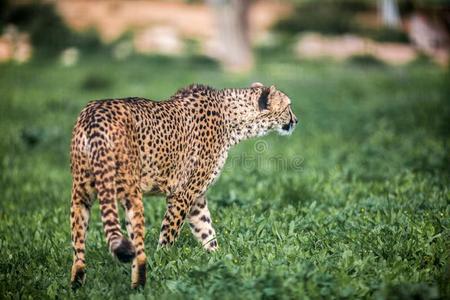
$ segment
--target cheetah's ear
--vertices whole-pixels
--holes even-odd
[[[261,83],[259,82],[255,82],[251,84],[251,88],[260,88],[265,86]]]
[[[268,108],[269,97],[270,89],[268,88],[264,88],[258,100],[258,104],[259,108],[260,111],[267,110]]]

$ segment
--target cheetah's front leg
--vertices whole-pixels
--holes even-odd
[[[204,248],[208,251],[213,251],[217,250],[218,246],[216,239],[215,231],[212,225],[212,221],[209,210],[207,204],[206,196],[202,196],[197,198],[189,213],[188,218],[190,227],[193,234],[197,240],[201,242]]]
[[[175,241],[183,224],[184,220],[192,205],[193,201],[193,197],[177,195],[173,195],[168,197],[167,202],[167,209],[162,223],[159,240],[159,244],[162,246],[172,245]]]

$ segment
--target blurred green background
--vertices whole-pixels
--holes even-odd
[[[140,50],[136,38],[144,25],[132,25],[114,38],[103,32],[100,25],[80,29],[70,21],[74,8],[71,3],[86,5],[87,1],[1,2],[0,7],[0,60],[0,298],[260,299],[357,298],[380,299],[448,299],[450,295],[450,225],[449,158],[450,81],[446,59],[448,9],[443,1],[393,1],[398,23],[384,23],[382,15],[383,1],[248,1],[246,22],[249,28],[238,33],[245,40],[234,41],[246,59],[236,61],[204,49],[208,38],[220,40],[215,34],[231,29],[223,28],[209,33],[192,29],[191,37],[180,33],[181,50],[163,46],[179,44],[151,42]],[[290,137],[282,137],[275,134],[244,142],[233,148],[220,179],[207,193],[221,251],[206,254],[185,227],[175,247],[156,251],[158,233],[165,206],[163,198],[145,197],[146,237],[149,277],[145,290],[134,291],[129,287],[130,267],[115,261],[107,251],[98,209],[95,205],[87,241],[87,285],[74,292],[69,286],[72,255],[69,222],[70,193],[69,146],[72,128],[79,112],[89,100],[137,96],[153,99],[167,99],[179,88],[192,83],[204,83],[217,88],[246,87],[254,81],[275,85],[289,95],[300,124]],[[216,5],[236,5],[236,2],[168,1],[130,1],[128,5],[167,5],[190,16],[199,13],[196,21],[207,20],[220,20]],[[430,48],[425,48],[411,30],[415,15],[422,21],[429,35],[440,42]],[[130,9],[115,1],[93,1],[92,11],[102,11],[94,5],[107,5],[112,16]],[[415,55],[399,64],[399,56],[379,55],[393,50]],[[351,50],[346,57],[329,49],[330,44]],[[166,29],[148,34],[152,38],[159,34],[165,39],[174,32]],[[301,44],[307,34],[312,32],[315,44]],[[257,23],[265,13],[273,19],[267,24]],[[366,47],[358,48],[361,40]]]

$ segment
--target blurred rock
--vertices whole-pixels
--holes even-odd
[[[414,48],[409,45],[398,43],[379,43],[373,42],[371,46],[370,50],[368,54],[370,54],[379,59],[387,63],[395,65],[396,64],[405,64],[410,62],[417,58],[417,52]]]
[[[0,62],[5,62],[11,60],[13,56],[13,47],[10,41],[2,36],[1,38],[0,36]]]
[[[137,52],[144,53],[149,53],[156,52],[166,54],[179,54],[184,50],[184,45],[179,34],[178,33],[175,28],[167,26],[153,26],[155,27],[150,27],[138,32],[134,36],[133,43],[135,48]]]
[[[12,60],[20,63],[24,63],[30,59],[32,55],[32,47],[30,43],[29,35],[27,33],[23,33],[19,32],[17,28],[13,25],[8,25],[5,30],[2,36],[0,36],[0,62],[4,62]]]
[[[16,42],[16,45],[14,55],[14,60],[20,63],[22,63],[26,62],[31,58],[32,54],[32,47],[30,41],[29,35],[25,33],[20,33]]]
[[[342,60],[354,55],[359,55],[366,54],[367,42],[365,39],[352,35],[345,35],[341,37],[326,37],[320,34],[314,33],[308,33],[301,36],[295,48],[298,55],[304,58],[308,58],[331,57],[340,60]]]
[[[113,55],[115,59],[121,60],[125,59],[130,56],[133,52],[133,44],[131,41],[125,40],[127,41],[122,41],[117,44],[114,48],[113,51]]]
[[[301,36],[295,47],[296,54],[302,58],[315,58],[328,57],[339,60],[344,60],[352,56],[359,55],[371,55],[389,64],[405,64],[415,59],[417,54],[414,48],[408,45],[397,43],[379,43],[366,38],[353,35],[347,35],[336,37],[328,37],[315,33],[308,33]]]
[[[72,47],[65,49],[61,54],[61,62],[63,65],[64,66],[69,67],[74,65],[78,62],[79,58],[79,51],[78,49],[74,47]]]

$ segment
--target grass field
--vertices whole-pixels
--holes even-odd
[[[82,56],[79,65],[68,68],[51,61],[34,62],[26,65],[0,65],[0,298],[42,298],[219,299],[353,298],[397,299],[432,299],[449,297],[450,267],[450,160],[449,151],[450,89],[448,73],[425,62],[397,68],[362,64],[295,61],[289,58],[260,57],[257,69],[249,75],[224,75],[216,64],[201,58],[133,57],[125,62],[116,62],[103,55]],[[247,87],[253,81],[274,83],[291,97],[300,125],[291,137],[270,136],[244,142],[233,149],[220,180],[207,192],[221,250],[213,254],[204,253],[185,226],[174,248],[157,250],[158,233],[165,206],[163,198],[145,198],[146,242],[149,276],[145,290],[133,291],[130,287],[130,267],[114,260],[107,250],[97,205],[94,210],[87,242],[87,280],[85,286],[74,293],[69,287],[72,252],[70,244],[69,214],[70,198],[69,145],[72,127],[81,108],[91,99],[131,96],[165,99],[181,87],[195,81],[219,87]]]

